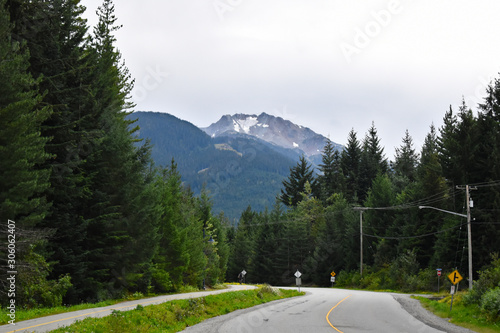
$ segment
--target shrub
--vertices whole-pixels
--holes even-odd
[[[169,273],[166,272],[162,269],[155,267],[152,270],[152,284],[154,288],[155,291],[161,293],[170,292],[174,290],[174,287],[171,279]]]
[[[495,320],[500,317],[500,287],[487,291],[482,297],[481,300],[481,309],[489,316],[491,320]]]
[[[265,294],[271,294],[276,296],[280,296],[282,295],[279,289],[271,287],[271,286],[266,284],[259,288],[257,295],[258,297],[262,299],[262,297],[263,299]]]
[[[474,283],[473,288],[468,295],[464,299],[467,304],[481,304],[483,295],[489,291],[499,286],[500,286],[500,259],[497,252],[496,254],[492,254],[492,262],[487,269],[479,272],[479,279]]]

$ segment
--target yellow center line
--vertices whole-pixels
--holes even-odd
[[[330,326],[338,332],[340,333],[344,333],[338,329],[333,325],[332,324],[329,320],[329,316],[332,311],[333,310],[340,304],[348,298],[352,296],[353,295],[348,295],[348,296],[341,300],[334,306],[330,309],[326,316],[326,319]]]

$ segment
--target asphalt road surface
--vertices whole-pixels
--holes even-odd
[[[213,318],[186,329],[185,333],[250,333],[254,332],[263,333],[302,333],[343,332],[347,333],[368,332],[393,332],[397,333],[408,332],[426,333],[441,332],[466,333],[471,331],[451,324],[444,320],[433,315],[421,307],[417,300],[411,299],[408,295],[336,289],[310,288],[300,288],[307,292],[305,296],[286,299],[260,305],[249,309],[239,310],[223,316]]]
[[[135,309],[138,304],[145,306],[155,304],[159,304],[168,301],[178,299],[184,299],[202,297],[211,294],[215,294],[232,291],[254,288],[253,286],[237,285],[231,285],[228,289],[180,294],[170,295],[132,301],[124,302],[110,306],[98,308],[77,311],[50,316],[24,321],[18,322],[14,325],[7,324],[0,327],[0,333],[26,332],[48,332],[63,326],[68,326],[78,320],[81,320],[87,317],[104,317],[110,315],[113,310],[125,311]]]

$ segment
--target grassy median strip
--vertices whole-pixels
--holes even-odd
[[[164,333],[181,331],[187,327],[192,326],[206,319],[271,301],[305,294],[292,290],[281,290],[265,286],[258,289],[230,292],[221,294],[183,300],[176,300],[157,305],[144,306],[138,305],[136,309],[128,311],[115,311],[109,316],[102,318],[87,318],[72,325],[52,331],[61,333],[72,332],[158,332]]]
[[[500,322],[497,320],[493,320],[485,315],[478,306],[472,305],[465,305],[460,294],[455,296],[453,303],[452,311],[450,313],[450,308],[451,296],[447,296],[441,300],[434,300],[423,297],[414,297],[419,300],[424,307],[439,317],[447,319],[452,323],[480,333],[496,333],[500,332]]]

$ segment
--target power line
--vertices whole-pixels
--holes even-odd
[[[455,229],[467,224],[468,223],[462,223],[462,224],[446,229],[430,233],[422,234],[423,235],[407,236],[401,236],[397,237],[393,236],[380,236],[363,233],[362,235],[365,236],[374,238],[385,239],[394,239],[392,240],[409,239],[422,238],[442,233]]]
[[[473,184],[469,184],[469,186],[478,187],[487,187],[500,186],[500,180],[495,180],[491,181],[485,182]]]

